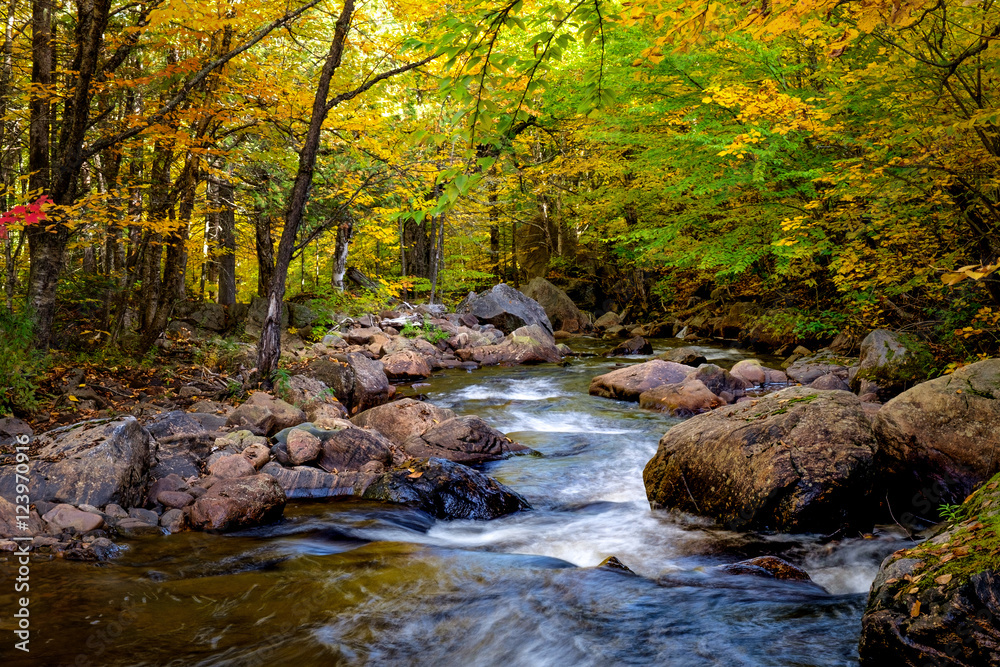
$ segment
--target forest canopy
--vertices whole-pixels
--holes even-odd
[[[265,336],[276,337],[275,304],[298,295],[337,301],[353,268],[377,298],[451,299],[492,284],[548,276],[589,311],[676,312],[709,295],[762,304],[771,327],[803,338],[891,326],[923,331],[965,360],[996,347],[1000,202],[997,90],[1000,13],[992,0],[746,2],[632,1],[419,3],[406,0],[275,2],[3,1],[0,64],[0,237],[7,345],[148,351],[164,332],[177,303],[207,299],[227,306],[256,297],[268,299],[273,327],[261,333],[261,369],[276,370],[277,355],[265,359]]]

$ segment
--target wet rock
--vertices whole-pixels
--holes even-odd
[[[192,526],[199,529],[226,531],[257,526],[275,522],[281,518],[286,502],[286,496],[281,486],[275,478],[266,474],[259,474],[248,477],[223,480],[213,485],[205,495],[197,499],[189,510],[189,519]]]
[[[850,391],[850,387],[847,382],[836,374],[831,373],[818,377],[809,384],[810,388],[822,390],[831,390]]]
[[[135,519],[146,523],[150,525],[158,525],[159,521],[159,516],[156,512],[142,508],[129,508],[129,518]]]
[[[688,416],[708,411],[725,404],[725,401],[708,389],[706,385],[699,380],[691,378],[678,383],[663,385],[642,393],[639,398],[640,407],[644,409],[654,409],[667,412],[675,416]]]
[[[894,511],[922,516],[932,516],[940,504],[954,504],[960,502],[975,488],[1000,470],[1000,359],[991,359],[960,368],[953,373],[915,386],[886,403],[878,412],[874,422],[881,446],[878,459],[888,478]]]
[[[382,359],[385,374],[392,380],[416,380],[428,377],[432,371],[431,367],[424,355],[414,351],[404,350],[387,356]]]
[[[880,329],[872,332],[862,340],[860,351],[860,360],[857,373],[851,381],[852,389],[858,390],[862,380],[870,380],[878,385],[880,400],[887,400],[928,377],[934,366],[934,358],[926,344],[912,335]]]
[[[623,572],[631,574],[635,574],[631,569],[626,566],[615,556],[609,556],[602,561],[598,566],[598,568]]]
[[[287,468],[273,462],[266,465],[261,471],[277,479],[288,499],[317,499],[347,496],[361,496],[372,481],[379,477],[380,471],[347,471],[334,474],[312,467],[301,467]]]
[[[104,519],[101,515],[82,511],[68,504],[60,504],[45,514],[42,519],[59,530],[72,529],[79,533],[83,533],[103,527]]]
[[[694,367],[707,363],[707,359],[695,347],[681,347],[668,350],[660,354],[657,358],[663,360],[677,363]]]
[[[744,381],[748,387],[760,386],[766,383],[766,373],[764,368],[758,360],[752,359],[745,359],[736,363],[730,371],[731,375]]]
[[[723,566],[719,569],[727,574],[756,576],[780,580],[812,582],[807,572],[778,557],[770,556],[762,556]]]
[[[184,512],[180,509],[170,509],[163,514],[160,518],[160,526],[171,534],[182,532],[187,526],[187,518]]]
[[[312,462],[318,458],[323,451],[322,442],[318,437],[304,430],[295,428],[288,433],[286,441],[286,448],[290,462],[293,466],[297,466]]]
[[[699,380],[713,393],[721,397],[723,393],[727,394],[731,397],[725,401],[730,402],[744,395],[748,386],[746,382],[714,364],[702,364],[693,372],[688,375],[687,380]]]
[[[562,357],[555,345],[554,337],[548,331],[536,325],[519,328],[513,332],[498,345],[490,345],[468,349],[461,349],[456,352],[457,356],[464,361],[474,361],[482,365],[491,365],[506,364],[513,365],[543,363],[558,363]]]
[[[846,381],[848,374],[848,367],[843,364],[836,363],[825,355],[819,355],[798,359],[786,369],[787,378],[804,385],[809,385],[816,380],[826,375],[832,375]]]
[[[326,383],[334,392],[337,398],[351,415],[390,401],[390,385],[381,363],[370,359],[357,352],[352,352],[345,355],[338,355],[312,360],[309,364],[310,374]]]
[[[238,428],[248,430],[259,436],[270,436],[285,428],[306,422],[306,416],[304,412],[282,400],[274,397],[265,392],[256,392],[244,403],[237,408],[227,419],[227,425]]]
[[[210,474],[221,479],[231,479],[250,476],[255,474],[255,469],[248,459],[240,454],[231,454],[221,456],[208,466]]]
[[[129,517],[117,521],[114,525],[114,532],[123,537],[132,538],[153,535],[162,535],[162,531],[157,522],[152,524],[141,519]]]
[[[166,491],[173,492],[184,490],[188,487],[187,483],[176,474],[171,474],[165,477],[155,480],[149,487],[147,497],[147,507],[153,505],[160,501],[157,500],[159,494]],[[118,507],[116,504],[112,504],[107,507]]]
[[[859,649],[861,664],[865,666],[898,665],[902,667],[924,667],[928,665],[981,666],[998,664],[1000,651],[1000,577],[996,557],[997,528],[1000,524],[1000,477],[995,477],[962,505],[958,519],[947,524],[933,537],[914,548],[898,551],[884,560],[872,586],[863,619]]]
[[[833,532],[846,526],[868,528],[873,520],[869,499],[874,479],[873,459],[877,448],[874,432],[857,396],[844,392],[827,392],[794,386],[754,401],[718,408],[672,427],[660,441],[658,451],[645,467],[643,477],[650,504],[708,516],[733,530],[773,530],[783,532]]]
[[[459,519],[488,520],[530,508],[529,504],[518,494],[492,478],[464,465],[441,459],[425,459],[411,462],[409,466],[392,469],[377,478],[366,490],[363,497],[370,500],[411,505],[440,519]]]
[[[594,328],[600,331],[604,331],[611,327],[621,325],[621,320],[618,314],[612,311],[610,311],[605,313],[594,322]]]
[[[420,435],[437,425],[456,416],[452,410],[441,408],[429,403],[407,398],[370,409],[351,418],[351,422],[359,427],[374,429],[397,445],[401,445],[412,437]]]
[[[198,461],[209,453],[210,448],[218,434],[205,428],[202,422],[192,414],[179,411],[171,411],[156,415],[146,423],[146,428],[155,440],[155,462],[151,471],[151,478],[157,479],[173,473],[185,477],[198,473]]]
[[[654,360],[633,365],[594,377],[590,383],[589,394],[629,401],[638,401],[641,394],[663,385],[681,383],[694,368],[671,362],[659,360]]]
[[[611,357],[620,356],[643,355],[652,354],[653,350],[652,346],[645,338],[637,335],[620,344],[605,355]]]
[[[322,432],[320,436],[322,441],[322,453],[317,465],[327,472],[358,471],[371,461],[377,461],[388,466],[393,461],[393,443],[376,432],[353,427],[339,430]]]
[[[480,294],[472,292],[455,308],[458,314],[470,313],[481,321],[490,323],[505,333],[510,333],[522,326],[536,324],[551,333],[553,328],[543,307],[537,302],[505,284],[500,283],[487,292]]]
[[[590,328],[588,316],[581,312],[567,294],[542,277],[536,277],[530,281],[528,285],[521,290],[524,294],[538,303],[544,310],[553,329],[574,333],[582,333]]]
[[[514,442],[476,416],[467,416],[448,419],[405,441],[403,448],[407,455],[417,458],[438,458],[468,464],[473,464],[499,460],[514,453],[528,451],[526,447]]]
[[[30,496],[33,502],[44,501],[75,505],[86,504],[103,506],[111,502],[132,506],[144,502],[152,458],[152,440],[149,433],[131,416],[121,420],[85,422],[62,428],[37,436],[33,445]],[[17,485],[15,463],[0,463],[0,497],[15,498]]]

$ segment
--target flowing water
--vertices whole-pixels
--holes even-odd
[[[33,564],[31,586],[32,637],[30,658],[13,654],[13,640],[3,640],[4,664],[75,665],[280,665],[379,664],[474,665],[856,665],[856,648],[867,591],[882,558],[904,544],[889,530],[830,542],[819,536],[751,536],[724,532],[699,519],[649,511],[640,474],[662,435],[677,420],[624,403],[586,395],[590,378],[613,368],[615,361],[590,356],[563,368],[552,365],[441,373],[413,390],[462,414],[475,414],[539,453],[491,464],[484,469],[525,496],[535,509],[490,522],[436,521],[412,509],[349,500],[289,505],[281,524],[225,536],[191,533],[134,541],[120,559],[100,566],[57,561]],[[777,554],[808,570],[815,585],[722,574],[716,567],[760,554]],[[0,572],[0,610],[14,609],[10,567]],[[728,366],[743,355],[736,351],[704,348],[709,360]],[[614,554],[637,575],[593,567]],[[599,344],[582,339],[570,342],[576,350]]]

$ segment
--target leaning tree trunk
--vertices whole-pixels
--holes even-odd
[[[341,14],[337,20],[333,39],[318,82],[307,134],[301,150],[298,169],[286,209],[285,224],[280,241],[273,274],[268,289],[268,307],[258,348],[258,372],[265,389],[271,389],[280,356],[280,325],[287,275],[300,225],[308,198],[320,142],[322,125],[329,111],[327,99],[333,74],[341,63],[348,30],[354,9],[354,0],[345,0]]]

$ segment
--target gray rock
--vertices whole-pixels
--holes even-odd
[[[112,502],[130,506],[141,504],[145,499],[152,459],[152,440],[149,433],[131,416],[122,420],[85,422],[45,433],[36,437],[29,496],[35,501],[102,506]],[[0,497],[15,498],[17,485],[15,464],[5,462],[0,465]]]
[[[525,325],[538,324],[550,333],[554,330],[543,307],[537,302],[505,284],[500,283],[487,292],[478,295],[472,291],[455,310],[460,314],[468,313],[476,316],[478,320],[492,324],[505,333],[511,333],[516,329]]]

